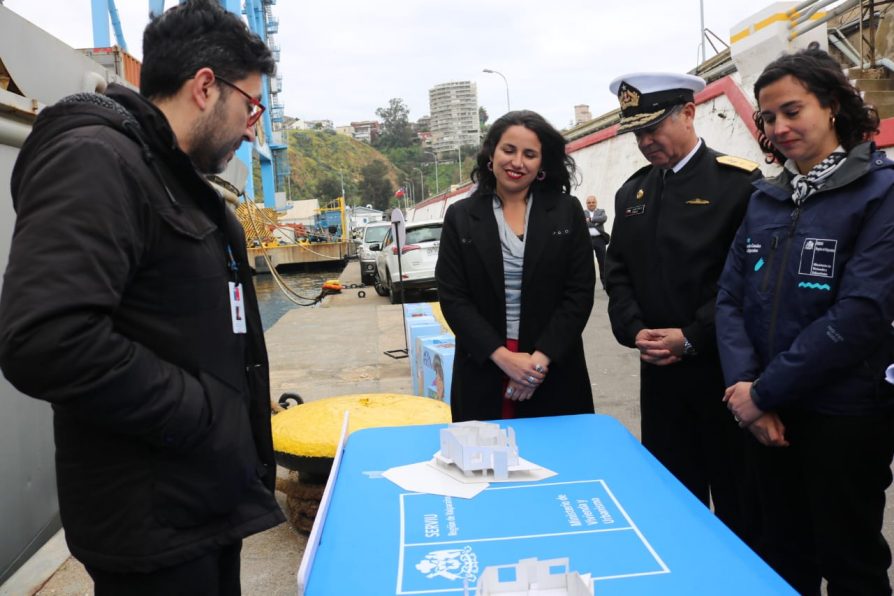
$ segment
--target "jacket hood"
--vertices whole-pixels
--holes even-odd
[[[877,149],[874,142],[867,141],[853,147],[848,153],[846,160],[837,171],[832,174],[828,181],[819,191],[823,192],[845,186],[873,171],[885,168],[894,168],[894,162],[887,158],[885,154]],[[789,170],[783,168],[782,172],[775,177],[759,179],[752,183],[754,187],[779,200],[785,201],[791,199],[792,189],[791,182],[794,176]]]
[[[17,198],[24,167],[49,143],[57,139],[62,134],[78,128],[97,125],[110,127],[123,133],[141,146],[146,160],[152,161],[152,151],[176,149],[176,141],[164,115],[146,99],[137,93],[117,84],[113,84],[108,87],[106,94],[80,93],[68,96],[41,111],[34,123],[32,130],[21,150],[12,174],[10,182],[14,207],[17,207]],[[156,131],[154,136],[147,135],[146,130]]]

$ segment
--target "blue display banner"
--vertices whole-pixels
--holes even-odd
[[[569,570],[593,576],[597,596],[796,594],[787,584],[658,463],[618,421],[604,415],[582,415],[498,421],[515,429],[521,456],[558,473],[548,480],[532,483],[496,483],[470,500],[407,492],[380,476],[384,469],[430,459],[439,447],[439,431],[444,425],[368,429],[351,433],[307,587],[308,596],[339,594],[460,594],[467,583],[472,594],[485,567],[514,565],[524,559],[567,559]]]
[[[513,564],[524,558],[535,557],[541,559],[568,558],[572,569],[581,573],[590,573],[595,580],[665,573],[670,572],[638,528],[634,525],[602,480],[497,486],[486,490],[472,500],[421,494],[401,494],[402,529],[400,581],[396,594],[418,594],[455,591],[462,592],[465,580],[473,587],[481,571],[488,566]]]

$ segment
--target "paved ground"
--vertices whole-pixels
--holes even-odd
[[[409,366],[406,359],[395,360],[385,356],[384,351],[405,347],[401,321],[401,307],[390,305],[387,298],[378,297],[372,288],[365,288],[365,298],[360,298],[356,289],[329,298],[322,307],[297,309],[288,313],[266,333],[271,362],[271,379],[274,397],[285,391],[298,392],[306,401],[344,394],[374,392],[410,393]],[[634,435],[639,435],[638,360],[633,352],[617,345],[611,333],[606,315],[607,297],[598,289],[594,309],[584,335],[585,348],[597,411],[617,417]],[[248,596],[275,596],[295,593],[295,576],[306,541],[305,537],[284,524],[247,540],[244,547],[242,562],[243,592]],[[36,594],[66,596],[92,593],[91,583],[82,567],[70,557]],[[359,283],[359,266],[354,260],[340,277],[343,283]],[[884,532],[890,544],[894,538],[894,510],[891,506],[891,490]]]

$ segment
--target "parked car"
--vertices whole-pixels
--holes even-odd
[[[373,243],[381,244],[391,225],[390,222],[375,222],[366,224],[360,231],[359,238],[355,241],[358,243],[357,254],[360,265],[362,284],[371,285],[375,282],[376,264],[376,252],[370,251],[369,246]]]
[[[435,272],[443,221],[443,219],[406,223],[406,242],[401,248],[401,261],[398,267],[397,248],[393,238],[393,228],[389,227],[381,245],[371,244],[370,249],[377,253],[375,288],[378,294],[382,296],[388,295],[393,305],[401,302],[401,291],[416,291],[435,290],[437,286]]]

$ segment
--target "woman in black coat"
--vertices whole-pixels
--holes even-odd
[[[457,339],[450,401],[454,421],[591,413],[594,409],[581,336],[594,302],[595,270],[587,228],[580,202],[569,194],[575,162],[565,153],[565,139],[538,114],[528,111],[509,112],[493,124],[478,155],[471,179],[479,184],[471,196],[451,206],[446,213],[436,272],[441,308]]]

